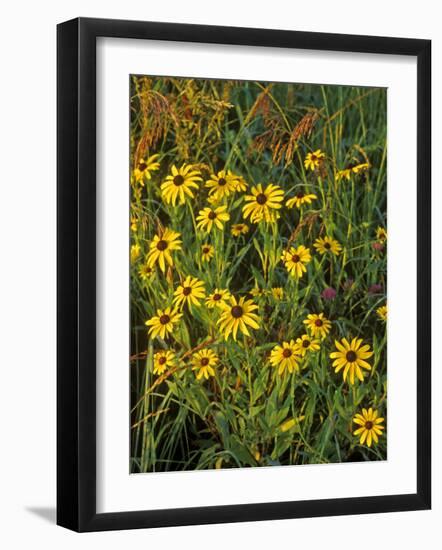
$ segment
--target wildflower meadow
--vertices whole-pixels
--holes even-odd
[[[129,360],[131,387],[131,442],[130,469],[131,473],[385,460],[387,456],[387,170],[387,89],[323,85],[214,80],[132,75],[130,83],[130,238],[131,354]]]

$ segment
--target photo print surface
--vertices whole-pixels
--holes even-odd
[[[129,360],[131,388],[131,423],[130,473],[316,464],[386,460],[387,456],[387,165],[387,89],[381,88],[130,75],[130,261],[131,349]]]

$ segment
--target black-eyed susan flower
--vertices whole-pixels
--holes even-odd
[[[178,170],[175,165],[172,166],[171,173],[167,176],[165,181],[161,185],[162,196],[166,203],[171,204],[175,206],[178,199],[178,204],[185,204],[186,197],[195,198],[192,189],[198,189],[199,185],[198,182],[202,180],[200,172],[191,165],[184,164]]]
[[[144,186],[144,180],[151,180],[151,172],[156,171],[160,168],[160,163],[156,161],[159,157],[159,154],[156,154],[149,157],[140,159],[136,165],[133,172],[136,183],[137,182]]]
[[[327,253],[335,255],[339,255],[342,250],[342,247],[338,241],[328,236],[323,237],[325,238],[317,238],[313,245],[316,249],[321,255],[327,254]]]
[[[304,166],[306,170],[310,170],[314,171],[323,161],[325,157],[325,154],[319,149],[316,150],[316,151],[308,153],[304,161]]]
[[[282,300],[284,296],[284,291],[282,287],[275,287],[271,289],[271,293],[274,299],[277,300]]]
[[[310,250],[301,244],[300,246],[296,247],[290,247],[289,251],[284,251],[281,258],[286,268],[291,275],[297,279],[301,278],[303,274],[307,271],[306,266],[311,260]]]
[[[212,229],[215,225],[218,229],[223,230],[224,226],[223,224],[230,219],[230,215],[228,214],[226,206],[220,206],[213,209],[209,207],[203,208],[205,209],[199,211],[199,214],[196,219],[198,222],[196,227],[209,233]]]
[[[216,174],[212,174],[209,180],[206,181],[205,186],[209,188],[209,194],[216,197],[217,200],[219,200],[230,195],[231,193],[235,191],[235,187],[234,183],[235,179],[232,173],[221,170]]]
[[[241,223],[237,224],[233,224],[231,228],[231,232],[232,236],[236,237],[247,234],[249,231],[249,226],[246,224]]]
[[[200,300],[205,298],[205,290],[204,283],[197,278],[191,276],[187,276],[182,284],[178,286],[174,293],[174,297],[173,302],[176,307],[182,307],[187,303],[188,306],[200,306]]]
[[[361,172],[363,172],[369,169],[370,165],[368,162],[363,163],[357,164],[351,167],[352,172],[356,174],[358,174]]]
[[[305,419],[305,415],[301,415],[299,416],[290,418],[283,422],[279,427],[279,428],[283,433],[291,430],[294,428],[299,428],[300,423]]]
[[[218,362],[218,357],[212,350],[208,349],[204,349],[200,351],[193,354],[191,359],[192,363],[192,370],[195,371],[196,377],[199,380],[204,377],[207,380],[211,376],[215,376],[215,372],[214,368]]]
[[[296,206],[299,210],[303,204],[311,204],[313,200],[317,199],[316,195],[312,193],[304,193],[303,191],[299,191],[294,197],[287,200],[285,205],[289,208],[292,208]]]
[[[251,195],[245,195],[244,199],[246,203],[243,207],[243,215],[246,220],[249,216],[252,223],[257,223],[261,221],[269,222],[277,220],[277,210],[281,208],[284,197],[284,191],[278,186],[270,183],[264,190],[262,184],[259,184],[251,188]]]
[[[144,263],[139,269],[138,273],[139,273],[140,278],[144,281],[148,281],[152,279],[154,275],[155,272],[153,268],[146,263]]]
[[[387,230],[384,228],[380,226],[378,226],[376,230],[376,236],[377,240],[383,243],[387,241]]]
[[[237,192],[243,192],[247,190],[248,186],[247,182],[246,181],[243,176],[239,176],[234,174],[229,170],[228,173],[232,175],[233,181],[234,191]]]
[[[232,295],[229,301],[230,302],[223,305],[221,315],[217,323],[226,341],[231,334],[236,341],[238,329],[246,336],[250,336],[248,328],[259,329],[259,324],[260,318],[254,311],[258,309],[258,306],[251,300],[246,300],[243,296],[238,300]]]
[[[318,337],[322,339],[326,337],[329,332],[331,327],[331,323],[324,315],[322,312],[318,314],[309,314],[303,322],[311,333],[313,337]]]
[[[370,165],[367,163],[362,163],[351,166],[350,166],[341,170],[336,171],[335,179],[336,181],[340,181],[341,179],[345,179],[349,181],[352,174],[358,174],[364,171],[368,170],[368,169]]]
[[[301,359],[301,353],[299,347],[293,339],[289,341],[284,341],[281,345],[277,345],[271,350],[270,361],[271,365],[278,369],[278,374],[282,376],[286,370],[290,373],[299,371],[299,363]]]
[[[319,340],[313,338],[307,334],[305,334],[295,340],[297,345],[298,345],[300,354],[303,358],[308,351],[313,352],[320,350]]]
[[[385,304],[377,309],[376,312],[381,321],[387,322],[387,305]]]
[[[201,258],[203,262],[209,262],[212,257],[213,259],[214,253],[214,249],[213,245],[209,244],[203,244],[201,248]]]
[[[341,170],[338,170],[335,175],[335,181],[339,181],[343,179],[345,179],[348,181],[350,180],[351,174],[351,169],[349,168],[345,168]]]
[[[135,263],[136,261],[139,257],[141,252],[141,248],[139,244],[132,244],[130,250],[130,259],[131,263]]]
[[[353,422],[359,426],[353,433],[353,435],[358,436],[361,445],[365,444],[369,447],[371,447],[373,441],[377,444],[379,440],[378,438],[382,433],[385,428],[382,424],[384,423],[384,418],[378,416],[378,411],[374,410],[371,408],[367,409],[363,408],[362,413],[357,413],[353,418]]]
[[[208,308],[211,309],[217,307],[221,307],[225,306],[228,301],[230,300],[231,296],[230,292],[226,289],[221,289],[215,288],[215,290],[207,297],[205,302]]]
[[[346,338],[342,338],[341,342],[335,340],[335,346],[337,351],[331,353],[330,358],[334,359],[333,364],[336,373],[343,369],[343,380],[345,381],[348,374],[350,383],[353,385],[355,380],[355,375],[360,381],[364,381],[364,375],[362,369],[371,370],[371,365],[365,360],[371,357],[374,353],[370,350],[370,346],[366,344],[361,346],[363,341],[362,338],[353,338],[350,344]]]
[[[154,354],[154,358],[153,373],[157,375],[161,375],[165,372],[167,368],[173,368],[176,364],[176,360],[174,351],[169,350],[161,350]]]
[[[164,339],[167,335],[173,332],[174,325],[177,324],[182,316],[177,310],[167,306],[164,310],[160,309],[157,310],[157,315],[146,321],[145,324],[150,327],[148,333],[152,338],[156,338],[158,336]]]
[[[181,234],[170,229],[166,228],[155,236],[150,244],[150,249],[147,258],[147,263],[151,268],[158,262],[161,270],[165,273],[166,261],[171,267],[173,264],[171,252],[178,250],[181,250],[181,240],[179,240],[180,235]]]

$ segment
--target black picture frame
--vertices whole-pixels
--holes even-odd
[[[430,179],[431,153],[431,40],[348,35],[181,24],[78,18],[58,25],[57,101],[58,257],[57,414],[57,524],[79,532],[232,522],[418,510],[430,509],[431,504],[431,373],[430,287],[431,269],[431,183]],[[234,505],[108,513],[96,512],[96,178],[96,37],[109,37],[202,43],[293,48],[345,52],[391,54],[417,57],[417,247],[417,489],[417,493],[366,497]]]

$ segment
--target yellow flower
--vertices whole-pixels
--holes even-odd
[[[218,357],[212,350],[208,349],[204,349],[200,351],[193,354],[192,359],[192,370],[196,372],[196,378],[199,380],[204,377],[207,380],[211,376],[215,376],[215,371],[213,367],[218,363]]]
[[[319,149],[315,151],[307,154],[305,159],[304,162],[304,166],[306,170],[310,169],[310,170],[314,171],[321,163],[325,157],[325,154]]]
[[[246,336],[251,336],[246,326],[248,326],[254,329],[259,329],[259,317],[256,313],[252,313],[259,308],[252,300],[247,300],[243,297],[237,301],[233,295],[230,299],[230,304],[224,304],[222,313],[217,323],[224,336],[226,341],[231,333],[233,336],[234,340],[236,340],[238,329]]]
[[[298,338],[297,337],[296,343],[299,348],[300,354],[303,358],[306,354],[308,350],[314,352],[320,350],[319,340],[312,339],[309,335],[305,334]]]
[[[201,175],[199,171],[194,169],[192,165],[183,164],[178,170],[174,164],[171,169],[171,174],[167,176],[165,181],[161,184],[162,198],[169,204],[175,206],[178,198],[179,198],[179,204],[184,204],[186,199],[186,195],[191,198],[195,198],[191,188],[198,189],[199,186],[197,182],[202,181]]]
[[[355,373],[360,382],[365,378],[361,369],[371,370],[371,365],[365,360],[372,356],[373,352],[369,351],[371,346],[364,344],[361,348],[362,339],[354,337],[350,344],[347,339],[343,338],[340,342],[335,339],[335,345],[338,351],[330,353],[330,358],[334,359],[333,365],[336,373],[343,369],[343,380],[345,381],[349,373],[350,384],[354,385],[355,377]]]
[[[230,193],[235,192],[234,177],[231,172],[227,173],[224,169],[215,174],[211,175],[209,180],[206,181],[205,186],[210,189],[209,194],[212,196],[216,196],[215,200],[219,200],[230,195]]]
[[[311,261],[311,257],[309,249],[302,245],[301,245],[296,248],[291,246],[288,251],[284,251],[281,258],[284,263],[286,268],[291,275],[296,278],[301,278],[303,274],[307,271],[305,266]]]
[[[240,176],[233,174],[229,169],[228,174],[231,174],[233,179],[234,191],[237,192],[243,192],[247,190],[248,186],[248,185],[243,176]]]
[[[175,353],[170,350],[162,350],[154,354],[154,362],[153,373],[159,375],[163,374],[167,368],[173,368],[176,364],[175,357]]]
[[[299,191],[293,198],[287,200],[286,205],[289,208],[293,208],[295,205],[298,209],[299,208],[304,204],[311,204],[312,201],[317,199],[317,195],[310,193],[305,194],[303,191]]]
[[[382,321],[386,322],[387,320],[387,305],[386,305],[379,307],[376,311],[378,316]]]
[[[214,209],[207,207],[199,211],[199,215],[196,218],[198,222],[197,227],[202,230],[204,230],[209,234],[214,224],[218,229],[223,230],[223,222],[229,221],[230,216],[227,212],[227,206],[220,206]]]
[[[208,308],[211,309],[215,307],[222,307],[226,305],[226,302],[230,300],[231,296],[230,292],[228,290],[215,288],[214,292],[207,297],[205,302]]]
[[[250,295],[256,298],[261,297],[265,295],[265,290],[258,287],[254,287],[249,293]]]
[[[131,263],[135,263],[138,258],[139,258],[141,250],[141,248],[139,244],[134,244],[131,246],[130,253],[130,257]]]
[[[143,281],[147,281],[151,279],[153,277],[154,273],[154,269],[146,263],[140,267],[138,272],[140,277]]]
[[[330,330],[331,326],[331,322],[325,317],[323,313],[318,314],[309,314],[303,322],[310,331],[313,337],[319,337],[322,339],[326,337]]]
[[[376,237],[378,241],[382,242],[382,243],[387,241],[387,232],[385,228],[378,226],[377,230],[376,231]]]
[[[164,310],[160,309],[157,310],[157,315],[145,322],[146,326],[150,326],[148,333],[153,338],[159,336],[164,339],[166,335],[172,333],[174,328],[174,324],[178,323],[181,317],[182,317],[182,313],[180,313],[170,307],[166,307]]]
[[[253,223],[257,223],[261,221],[270,222],[275,220],[277,216],[275,211],[281,208],[281,204],[284,198],[284,191],[278,186],[270,183],[264,190],[261,183],[259,184],[251,189],[251,195],[245,195],[245,200],[247,204],[243,206],[243,214],[246,219],[250,216],[250,221]]]
[[[242,234],[247,234],[249,231],[249,226],[245,224],[241,223],[239,224],[233,224],[231,228],[231,233],[234,237],[238,237]]]
[[[144,159],[140,159],[133,171],[134,176],[136,182],[139,182],[143,187],[144,183],[143,179],[150,180],[151,178],[151,172],[159,170],[160,164],[157,160],[160,154],[156,154]]]
[[[323,237],[325,238],[317,238],[313,246],[315,247],[318,252],[322,255],[328,253],[338,256],[342,250],[342,246],[334,239],[328,236]]]
[[[384,423],[384,418],[378,416],[378,411],[374,410],[371,408],[368,409],[362,408],[362,414],[358,413],[353,417],[353,422],[361,427],[353,431],[353,435],[360,436],[360,443],[362,446],[365,442],[368,447],[371,447],[373,441],[378,444],[378,436],[382,435],[382,431],[386,428],[380,424]]]
[[[181,239],[179,241],[180,233],[174,231],[167,228],[165,228],[162,232],[155,236],[150,244],[150,250],[147,257],[147,265],[153,267],[158,262],[161,270],[165,273],[166,261],[171,267],[173,263],[171,252],[177,250],[181,250]]]
[[[203,244],[201,248],[201,257],[203,262],[209,262],[210,260],[214,255],[214,247],[210,244]]]
[[[276,287],[271,289],[271,293],[274,299],[277,300],[282,300],[284,295],[284,291],[282,287]]]
[[[196,306],[200,306],[200,301],[198,300],[205,298],[205,290],[204,283],[198,279],[190,276],[187,276],[183,283],[175,290],[174,295],[174,299],[173,301],[176,307],[182,307],[186,303],[190,306],[194,305]]]
[[[137,230],[138,221],[136,216],[131,216],[130,219],[130,225],[131,231],[136,232]]]
[[[365,162],[367,163],[362,163],[352,167],[351,170],[353,173],[357,174],[360,172],[368,170],[369,166],[370,167],[369,163]]]
[[[290,374],[294,371],[299,372],[299,364],[301,357],[299,346],[295,342],[293,339],[288,342],[284,342],[280,345],[275,346],[271,352],[270,359],[271,365],[278,368],[278,374],[281,375],[287,370]]]
[[[357,174],[363,171],[369,170],[368,169],[370,164],[366,163],[362,163],[354,166],[348,167],[344,169],[337,171],[335,178],[336,181],[339,181],[344,178],[348,181],[349,181],[352,173]]]

